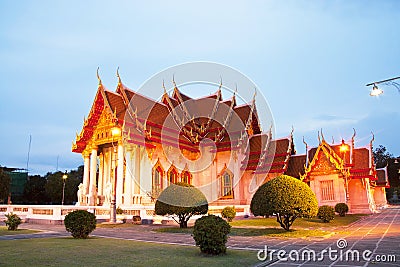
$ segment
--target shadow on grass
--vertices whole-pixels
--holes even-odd
[[[5,226],[0,226],[0,236],[9,235],[29,234],[40,232],[41,231],[33,230],[23,229],[11,230],[7,230],[9,229]]]
[[[319,237],[324,237],[328,235],[332,235],[334,233],[332,232],[320,230],[296,229],[292,229],[288,231],[281,228],[241,228],[235,227],[231,229],[230,236],[245,236],[249,237],[260,236],[279,237],[294,238]],[[192,234],[193,232],[193,227],[187,228],[182,228],[184,229],[174,227],[174,228],[171,227],[167,228],[156,229],[153,231],[167,233]]]

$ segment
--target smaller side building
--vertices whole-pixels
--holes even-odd
[[[8,203],[10,204],[12,203],[17,204],[21,202],[22,200],[25,185],[28,179],[28,172],[24,169],[19,168],[15,168],[1,167],[6,174],[10,177],[11,184],[10,185],[10,190],[8,199],[3,200],[4,203]]]

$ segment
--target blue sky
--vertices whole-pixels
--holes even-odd
[[[369,143],[372,130],[375,134],[375,146],[382,144],[395,155],[400,155],[398,136],[400,121],[399,111],[400,95],[394,87],[381,87],[386,92],[379,98],[370,98],[367,83],[400,75],[400,1],[204,1],[192,3],[185,1],[0,1],[0,8],[0,165],[14,167],[26,167],[29,135],[33,135],[29,168],[31,173],[43,173],[56,170],[57,162],[61,170],[75,168],[82,163],[81,155],[71,152],[71,145],[77,131],[81,130],[83,119],[89,112],[97,87],[96,69],[99,65],[104,86],[114,91],[118,82],[114,74],[118,65],[123,83],[134,90],[152,75],[170,66],[189,61],[212,61],[232,66],[250,77],[259,87],[268,101],[274,115],[277,137],[288,135],[293,124],[295,131],[295,141],[298,152],[304,153],[303,135],[310,146],[318,144],[317,131],[322,128],[326,139],[338,141],[351,138],[353,127],[357,130],[356,145],[363,146]]]

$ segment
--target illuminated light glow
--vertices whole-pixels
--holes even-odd
[[[383,90],[379,89],[376,85],[374,85],[370,93],[370,96],[377,96],[383,94]]]
[[[120,136],[121,134],[121,129],[118,127],[113,127],[111,130],[112,136]]]

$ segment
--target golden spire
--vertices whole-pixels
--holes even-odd
[[[99,83],[97,84],[100,86],[102,86],[102,82],[100,77],[99,74],[99,66],[97,69],[96,75],[97,73],[97,78]]]
[[[122,84],[121,79],[119,73],[119,65],[117,68],[116,75],[118,78],[118,85],[121,85]]]

